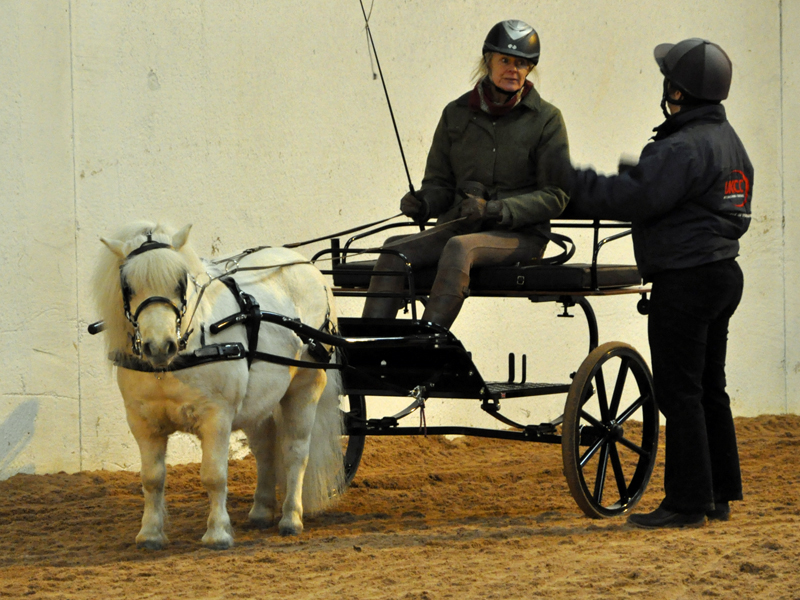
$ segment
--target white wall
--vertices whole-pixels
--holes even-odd
[[[784,319],[786,353],[785,358],[786,388],[785,393],[786,412],[800,414],[800,318],[800,221],[800,206],[796,200],[795,190],[800,190],[800,148],[796,142],[800,137],[800,53],[800,2],[796,0],[783,1],[782,28],[782,93],[783,104],[782,117],[782,142],[783,154],[781,168],[784,223],[783,254],[783,267],[785,275],[784,296],[785,300]]]
[[[281,244],[320,235],[393,214],[407,185],[380,81],[373,79],[359,2],[154,1],[12,0],[0,4],[0,202],[0,299],[0,356],[5,366],[0,379],[0,478],[16,473],[105,468],[138,468],[138,452],[126,425],[122,403],[100,341],[84,333],[94,319],[89,282],[101,236],[138,217],[193,225],[192,242],[202,255],[224,254],[258,244]],[[800,331],[796,320],[800,218],[789,191],[798,185],[798,76],[799,2],[679,0],[671,5],[604,0],[590,3],[375,0],[371,25],[415,186],[419,184],[433,130],[445,103],[464,92],[487,28],[504,17],[528,19],[540,32],[543,52],[536,86],[564,112],[575,162],[613,171],[621,153],[637,155],[660,120],[660,76],[651,54],[655,44],[698,35],[719,42],[736,65],[728,113],[756,165],[754,223],[743,243],[741,263],[746,275],[746,296],[732,323],[728,383],[736,414],[800,412]],[[488,378],[503,377],[508,351],[528,352],[531,379],[563,382],[587,354],[583,319],[555,319],[559,307],[518,300],[471,300],[454,327]],[[648,354],[644,319],[635,312],[636,297],[595,301],[603,341],[621,338]],[[475,404],[432,403],[428,422],[464,420],[482,424]],[[536,422],[559,414],[560,399],[523,407]],[[171,447],[172,461],[197,457],[195,443],[185,437]],[[358,315],[359,303],[341,302],[341,314]],[[606,256],[632,260],[628,246]]]
[[[0,3],[0,201],[2,208],[0,231],[0,355],[0,478],[19,472],[73,471],[79,469],[81,411],[76,262],[76,198],[73,181],[72,98],[69,3],[42,1]]]

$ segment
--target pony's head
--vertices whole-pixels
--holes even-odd
[[[133,352],[149,362],[157,369],[166,368],[186,342],[181,333],[181,323],[186,307],[186,298],[189,275],[196,270],[199,260],[187,244],[191,224],[174,234],[162,225],[142,222],[129,225],[111,239],[101,239],[106,249],[98,265],[94,280],[95,295],[105,326],[109,351]]]

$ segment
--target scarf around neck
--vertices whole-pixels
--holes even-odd
[[[498,103],[493,100],[491,94],[491,87],[493,85],[488,76],[476,84],[470,95],[468,104],[470,109],[477,111],[482,111],[493,116],[501,116],[506,114],[518,105],[527,95],[533,87],[532,83],[526,79],[522,87],[516,93],[512,95],[503,103]]]

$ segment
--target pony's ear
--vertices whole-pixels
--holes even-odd
[[[176,250],[180,250],[184,246],[188,239],[192,224],[188,224],[175,234],[173,235],[172,240],[172,245]]]
[[[125,258],[125,255],[122,249],[124,244],[125,243],[117,240],[108,240],[101,238],[100,240],[109,250],[120,258]]]

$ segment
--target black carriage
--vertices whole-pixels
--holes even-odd
[[[435,275],[434,268],[415,273],[408,264],[400,276],[408,281],[403,296],[411,318],[389,319],[367,319],[348,317],[339,319],[339,344],[345,364],[343,375],[346,399],[344,420],[347,438],[344,454],[346,476],[349,484],[357,472],[367,436],[420,435],[466,435],[510,440],[561,444],[565,476],[574,499],[585,514],[596,519],[626,514],[642,497],[655,464],[658,443],[659,415],[655,401],[651,373],[644,359],[633,347],[621,342],[599,343],[598,325],[589,298],[623,294],[633,295],[640,313],[647,313],[647,292],[635,265],[601,264],[597,258],[605,243],[630,235],[630,223],[580,219],[567,216],[553,222],[553,229],[588,228],[593,232],[592,263],[580,263],[476,268],[471,273],[470,296],[516,298],[536,303],[551,302],[562,304],[564,313],[577,306],[581,308],[588,325],[589,353],[577,370],[564,377],[564,383],[528,382],[524,357],[518,381],[514,355],[509,355],[509,375],[506,381],[486,381],[461,342],[448,329],[418,320],[416,302],[424,303]],[[332,277],[335,296],[366,297],[377,248],[369,249],[370,236],[398,225],[387,225],[351,237],[343,245],[339,239],[332,240],[331,247],[316,254],[313,261],[331,260],[331,268],[321,270]],[[501,423],[497,429],[456,425],[442,426],[403,425],[403,418],[424,407],[428,398],[454,398],[478,401],[481,409]],[[503,414],[501,404],[505,399],[567,394],[563,415],[547,423],[517,423]],[[367,408],[367,396],[411,398],[409,406],[396,415],[372,416]],[[622,230],[601,239],[602,230]]]

